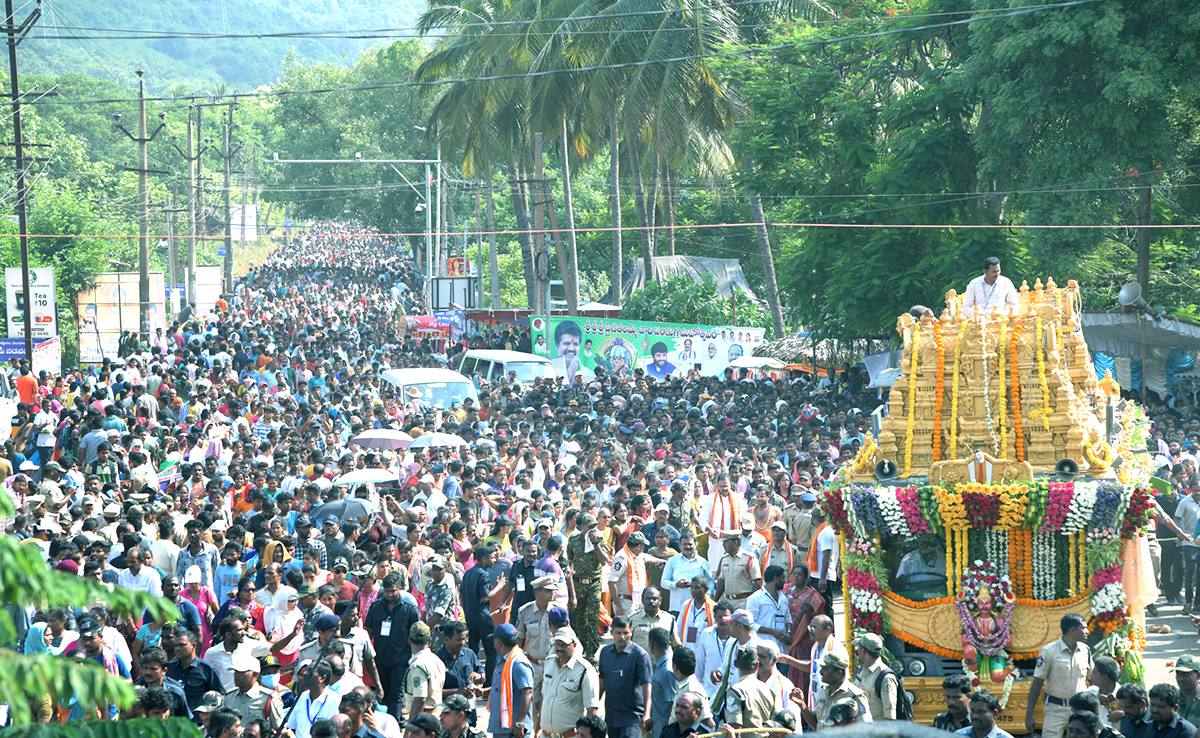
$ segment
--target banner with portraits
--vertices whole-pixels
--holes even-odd
[[[564,377],[573,378],[578,371],[587,375],[601,368],[606,374],[628,377],[639,367],[656,379],[683,377],[694,369],[707,376],[719,375],[738,357],[751,354],[764,340],[764,328],[665,323],[616,319],[560,316],[532,316],[531,327],[534,353],[550,358],[557,372]]]

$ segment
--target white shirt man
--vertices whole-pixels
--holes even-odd
[[[824,576],[827,582],[835,582],[837,579],[839,548],[837,544],[836,534],[832,526],[827,526],[815,536],[814,544],[818,549],[818,557],[817,561],[823,563],[828,561],[824,571]],[[822,572],[813,572],[813,576],[820,579]]]
[[[748,597],[745,607],[752,613],[755,622],[766,628],[786,633],[790,630],[790,615],[788,609],[787,600],[780,591],[775,591],[774,596],[766,585]],[[768,633],[760,633],[761,637],[774,643],[781,652],[786,653],[788,648],[778,636]]]
[[[1001,275],[1000,261],[994,257],[990,257],[984,261],[983,274],[968,283],[963,302],[963,310],[969,315],[977,311],[986,314],[997,308],[1018,307],[1019,303],[1016,289],[1011,280]]]
[[[720,681],[714,683],[710,677],[713,672],[723,670],[730,651],[735,641],[731,636],[720,637],[719,628],[728,634],[728,624],[722,622],[729,614],[728,610],[718,609],[714,614],[718,623],[703,630],[694,648],[697,660],[696,672],[710,699],[716,694]]]

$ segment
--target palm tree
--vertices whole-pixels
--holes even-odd
[[[673,225],[671,177],[680,169],[667,163],[686,161],[703,172],[721,176],[731,168],[732,158],[724,138],[743,113],[736,95],[711,68],[708,57],[732,44],[756,42],[764,22],[786,12],[809,19],[834,17],[818,0],[785,0],[781,3],[698,2],[686,6],[655,0],[433,0],[418,22],[424,33],[436,26],[449,31],[417,71],[418,80],[460,79],[443,89],[430,117],[442,143],[468,174],[489,175],[497,159],[509,164],[510,179],[525,179],[533,132],[562,139],[564,176],[569,175],[572,153],[580,165],[598,154],[607,142],[610,158],[610,205],[613,234],[613,294],[620,299],[622,257],[620,177],[620,154],[627,155],[648,279],[652,278],[653,228],[660,193],[665,193],[664,212]],[[523,232],[527,285],[532,304],[532,244]],[[520,229],[526,231],[522,188],[512,187]],[[644,182],[651,181],[649,198]]]

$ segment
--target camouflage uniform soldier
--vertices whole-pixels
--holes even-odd
[[[692,501],[687,498],[687,488],[683,483],[677,481],[672,484],[671,488],[672,496],[667,502],[668,508],[668,523],[676,528],[681,534],[689,532],[695,533],[694,524],[698,513]]]
[[[575,630],[582,646],[582,655],[589,660],[593,660],[599,645],[599,624],[602,583],[602,567],[610,561],[612,552],[601,538],[596,528],[597,521],[594,515],[584,513],[579,520],[579,532],[571,536],[566,548],[571,565],[571,575],[574,587],[574,601],[569,603]]]

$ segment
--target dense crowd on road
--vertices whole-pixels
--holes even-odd
[[[408,244],[327,223],[283,245],[208,313],[189,305],[167,331],[122,343],[121,356],[55,377],[34,375],[19,361],[10,372],[20,400],[0,457],[0,478],[15,512],[1,523],[61,573],[168,599],[179,617],[117,615],[96,602],[71,608],[14,608],[19,651],[93,660],[139,689],[136,707],[81,703],[71,694],[44,694],[31,706],[40,721],[173,715],[195,721],[211,738],[263,738],[284,730],[298,738],[436,736],[675,738],[721,730],[758,729],[784,734],[908,716],[904,688],[878,635],[855,638],[851,654],[832,614],[841,590],[838,543],[816,500],[824,482],[857,453],[879,396],[854,368],[817,381],[805,374],[759,379],[742,375],[611,378],[477,381],[479,400],[439,409],[402,393],[382,376],[388,370],[449,365],[467,346],[530,350],[527,329],[485,325],[448,338],[409,333],[405,317],[422,312],[424,285]],[[1049,698],[1071,708],[1056,735],[1176,738],[1197,717],[1196,662],[1178,662],[1179,687],[1118,685],[1110,663],[1087,653],[1085,624],[1063,622],[1063,639],[1046,647],[1070,648],[1062,674],[1056,660],[1037,666]],[[934,726],[982,738],[1000,735],[998,697],[957,674],[944,681],[947,709]],[[1200,500],[1200,477],[1186,448],[1200,433],[1200,421],[1169,410],[1159,424],[1165,473]],[[365,432],[392,430],[420,437],[452,433],[461,443],[384,450],[353,442]],[[1196,556],[1165,549],[1163,577],[1187,574],[1186,597],[1192,600]],[[376,471],[395,477],[396,484],[346,484],[347,475]]]

